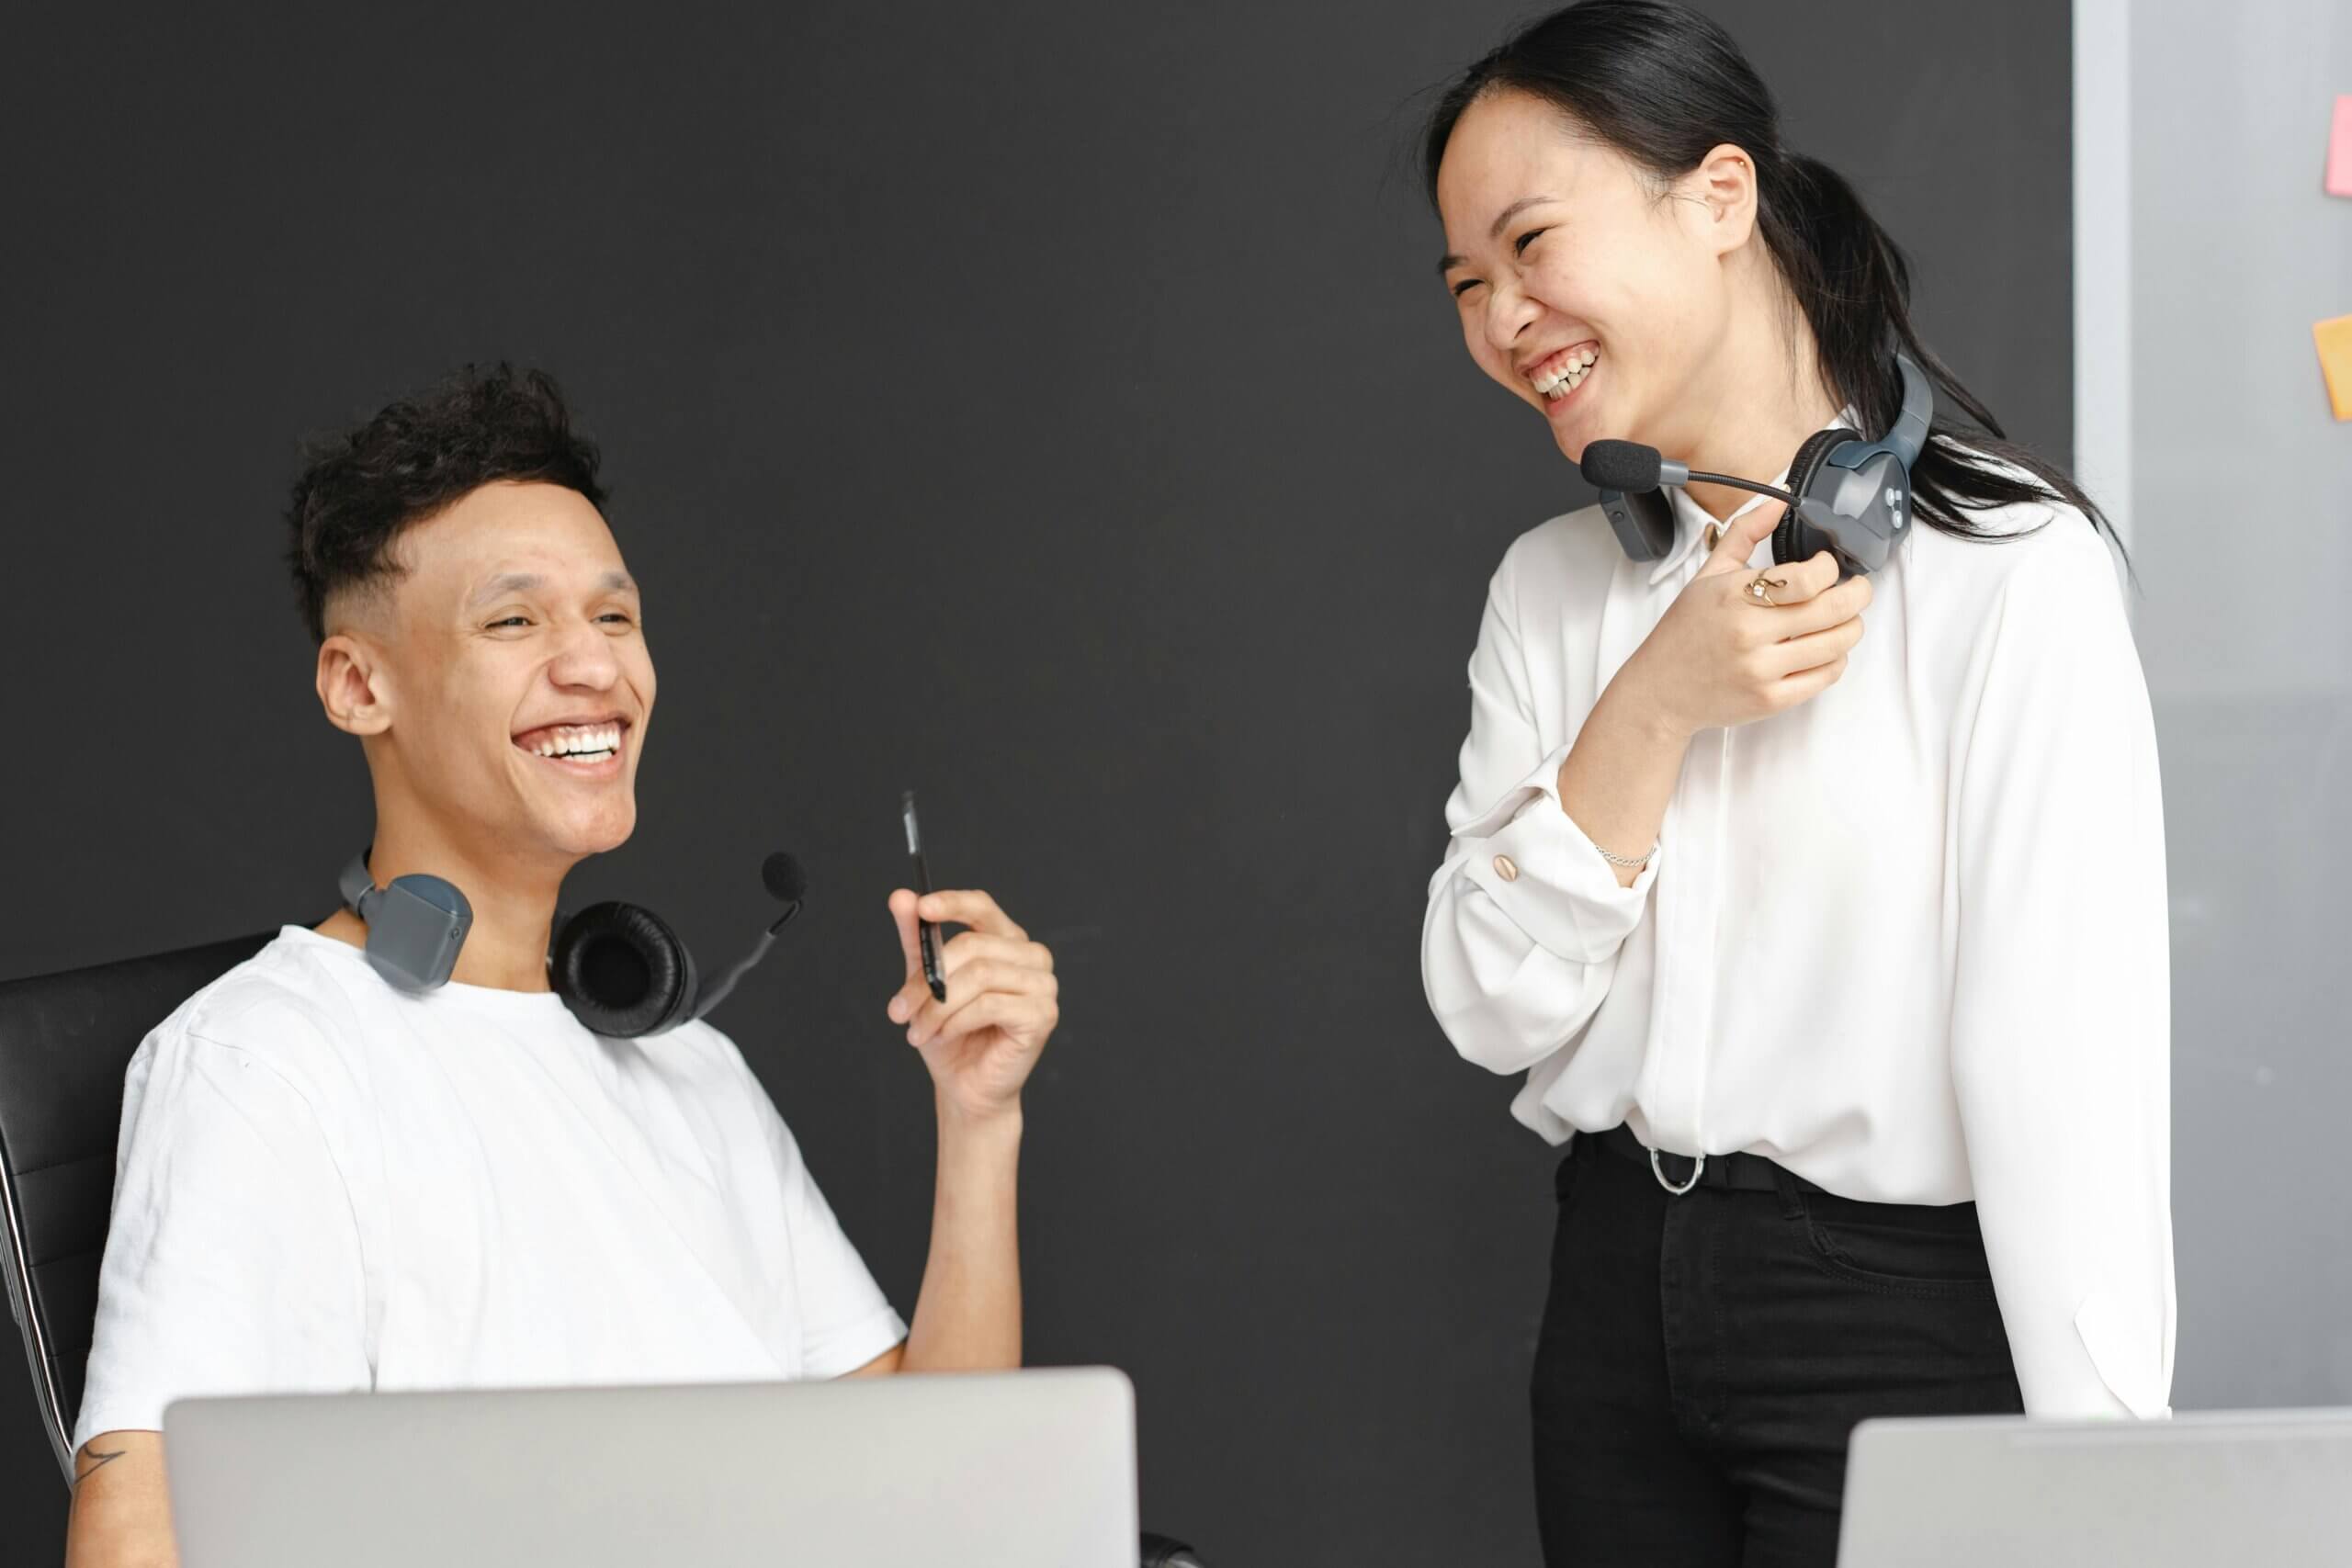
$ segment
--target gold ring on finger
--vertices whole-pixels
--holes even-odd
[[[1768,592],[1768,588],[1780,588],[1787,586],[1786,580],[1770,577],[1767,573],[1760,573],[1747,583],[1744,592],[1752,601],[1760,604],[1772,605],[1776,604]]]

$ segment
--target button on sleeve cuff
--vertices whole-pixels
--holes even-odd
[[[1619,886],[1615,870],[1562,807],[1555,780],[1568,748],[1555,750],[1482,816],[1462,825],[1453,835],[1457,871],[1487,894],[1509,919],[1544,949],[1577,963],[1600,963],[1611,957],[1639,920],[1663,854],[1662,845],[1630,886]]]

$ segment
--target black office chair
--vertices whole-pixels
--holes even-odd
[[[100,1267],[109,1219],[125,1071],[141,1038],[190,995],[260,949],[277,933],[274,930],[234,940],[0,985],[0,1213],[6,1213],[0,1255],[10,1310],[19,1328],[46,1428],[65,1479],[73,1478],[71,1438],[79,1407],[95,1321]],[[1200,1568],[1190,1549],[1163,1536],[1142,1539],[1142,1568]]]
[[[141,1038],[193,993],[257,951],[277,934],[274,930],[228,942],[0,985],[0,1207],[5,1209],[6,1236],[0,1253],[10,1308],[21,1332],[45,1426],[63,1473],[72,1477],[71,1435],[79,1407],[96,1314],[99,1269],[109,1218],[125,1070]]]

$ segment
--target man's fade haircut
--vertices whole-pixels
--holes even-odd
[[[554,378],[537,368],[519,370],[503,361],[484,370],[470,364],[426,389],[394,401],[362,424],[309,446],[304,468],[293,486],[287,514],[291,537],[287,558],[298,585],[300,609],[314,642],[324,642],[327,606],[338,593],[380,592],[401,572],[391,547],[404,530],[440,513],[485,484],[504,480],[548,482],[576,491],[602,511],[606,494],[597,477],[600,456],[596,443],[573,430],[571,412]]]

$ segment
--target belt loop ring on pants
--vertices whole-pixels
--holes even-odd
[[[1671,1194],[1679,1196],[1686,1193],[1698,1184],[1705,1166],[1705,1156],[1703,1153],[1694,1156],[1694,1168],[1689,1179],[1678,1187],[1665,1177],[1659,1163],[1659,1151],[1653,1147],[1649,1152],[1650,1166],[1654,1176],[1662,1187]]]

